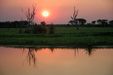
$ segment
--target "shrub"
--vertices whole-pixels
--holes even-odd
[[[49,27],[49,34],[54,34],[54,30],[55,30],[53,25],[52,23]]]
[[[42,25],[36,25],[35,27],[34,25],[33,32],[33,33],[38,34],[43,33],[47,33],[47,29],[46,26]]]

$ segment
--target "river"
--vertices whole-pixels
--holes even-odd
[[[113,75],[113,48],[22,48],[4,47],[0,47],[0,75]]]

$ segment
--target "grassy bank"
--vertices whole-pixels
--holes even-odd
[[[113,45],[113,28],[109,27],[80,27],[80,28],[78,31],[75,27],[69,26],[71,27],[67,26],[55,26],[55,33],[53,34],[20,34],[18,33],[19,29],[17,28],[0,28],[0,44],[3,45],[42,45],[59,46],[78,46],[76,45],[80,46],[95,45]]]

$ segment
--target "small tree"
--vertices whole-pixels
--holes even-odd
[[[113,20],[109,21],[109,24],[112,25],[113,25]]]
[[[97,22],[98,24],[103,25],[107,25],[109,23],[107,21],[109,20],[103,19],[98,19]]]
[[[39,25],[37,29],[38,33],[41,33],[46,34],[47,32],[46,22],[44,20],[43,22],[42,20],[41,25]]]
[[[46,22],[44,20],[43,22],[42,20],[41,25],[46,26]]]
[[[80,18],[76,19],[76,22],[77,20],[79,24],[82,25],[83,25],[87,22],[86,19]]]
[[[97,22],[98,24],[102,24],[101,21],[101,19],[98,19]]]
[[[94,21],[90,22],[94,25],[96,24],[96,21]]]

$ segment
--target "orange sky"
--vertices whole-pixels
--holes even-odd
[[[61,1],[57,0],[4,0],[4,2],[2,2],[2,3],[4,10],[0,11],[0,21],[6,21],[21,20],[25,19],[25,17],[23,13],[22,12],[22,11],[25,12],[25,8],[31,7],[33,4],[37,5],[37,9],[38,9],[36,14],[35,21],[39,22],[45,20],[49,23],[68,23],[69,19],[70,21],[70,16],[71,16],[73,12],[73,7],[74,5],[79,9],[79,13],[78,17],[82,17],[87,19],[89,21],[95,20],[99,18],[105,18],[110,20],[113,19],[112,12],[113,14],[113,1],[111,0],[68,0],[70,1],[64,0],[59,0]],[[50,16],[49,17],[45,19],[41,14],[43,10],[48,10],[50,12]]]

